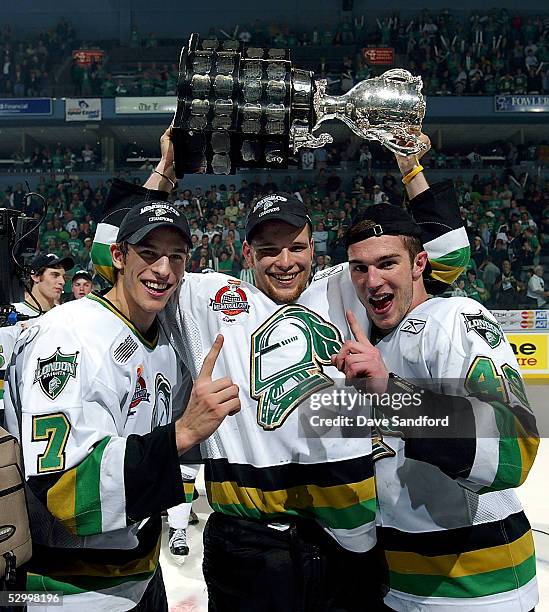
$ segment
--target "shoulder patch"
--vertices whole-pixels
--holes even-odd
[[[413,334],[419,334],[424,328],[426,324],[425,320],[410,318],[405,321],[401,327],[399,331]]]
[[[479,335],[488,345],[490,348],[494,349],[501,344],[503,337],[503,333],[498,323],[490,319],[480,310],[478,313],[474,314],[462,313],[465,321],[467,333],[472,331]]]
[[[133,337],[129,335],[113,350],[113,357],[114,361],[120,364],[124,364],[128,361],[138,348],[138,344]]]
[[[38,382],[41,389],[46,396],[51,400],[55,400],[60,394],[66,386],[70,378],[76,378],[77,362],[78,352],[71,354],[65,354],[60,351],[60,347],[49,357],[44,359],[38,358],[38,361],[33,384]]]
[[[315,275],[313,278],[313,282],[322,279],[336,274],[342,271],[345,267],[341,264],[328,268],[317,273]]]

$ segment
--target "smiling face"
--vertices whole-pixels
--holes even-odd
[[[306,287],[310,276],[313,256],[313,242],[308,224],[299,229],[281,220],[273,220],[262,224],[254,234],[251,243],[245,242],[243,246],[243,253],[249,265],[254,271],[255,283],[258,288],[275,302],[282,304],[291,303],[297,300]]]
[[[169,298],[177,289],[183,277],[188,253],[188,246],[181,233],[173,228],[161,227],[150,232],[142,241],[135,245],[127,245],[127,251],[117,244],[111,245],[111,253],[114,265],[118,271],[116,283],[112,290],[105,296],[142,331],[146,331],[153,322],[155,317],[165,306]]]
[[[370,318],[377,328],[388,332],[398,325],[407,313],[428,298],[423,283],[422,274],[427,262],[427,253],[423,250],[413,256],[413,263],[410,259],[410,251],[401,236],[384,235],[377,237],[372,237],[349,246],[348,252],[352,282],[359,298],[365,307]]]

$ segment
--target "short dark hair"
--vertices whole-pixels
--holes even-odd
[[[405,247],[408,251],[410,259],[411,264],[413,264],[417,255],[421,252],[425,250],[423,245],[421,241],[418,237],[402,235],[398,237],[400,237]]]
[[[30,277],[31,287],[31,291],[32,289],[36,283],[32,278],[32,276],[41,276],[46,270],[47,269],[57,269],[62,268],[64,269],[62,265],[58,264],[54,265],[41,267],[36,270],[32,271]]]

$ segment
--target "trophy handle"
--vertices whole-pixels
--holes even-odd
[[[414,76],[407,70],[398,68],[394,68],[387,71],[382,74],[381,77],[382,78],[389,81],[409,83],[416,85],[417,91],[421,91],[423,85],[421,76]]]
[[[290,142],[293,148],[293,153],[295,153],[301,148],[319,148],[325,145],[333,142],[333,138],[330,134],[324,133],[318,135],[318,137],[314,136],[306,125],[300,125],[300,122],[294,121],[291,126],[289,134],[290,136]]]

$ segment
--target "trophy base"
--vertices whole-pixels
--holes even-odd
[[[208,131],[198,132],[179,127],[172,127],[172,139],[174,146],[175,175],[179,180],[186,174],[204,174],[227,175],[235,174],[240,168],[251,168],[284,169],[288,167],[288,139],[265,135],[250,135],[225,131]]]

